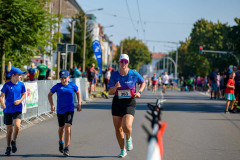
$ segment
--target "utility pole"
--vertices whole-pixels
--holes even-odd
[[[169,60],[167,57],[167,73],[169,74],[168,70],[169,68],[168,63],[169,65]],[[168,55],[166,56],[168,57]]]
[[[165,56],[162,58],[164,58],[163,61],[163,70],[165,70]]]
[[[71,31],[71,44],[74,44],[74,21],[71,22],[71,28],[72,26]],[[70,69],[73,68],[73,52],[71,52],[70,55]]]
[[[61,29],[60,26],[61,25],[60,21],[61,7],[62,9],[61,5],[62,7],[62,1],[60,0],[59,1],[58,16],[58,33],[62,32],[59,30]],[[59,79],[59,74],[58,74],[60,70],[60,54],[62,53],[58,52],[57,53],[57,69],[56,78]],[[58,43],[61,43],[61,39],[59,35],[58,38]]]
[[[119,53],[123,54],[123,43],[121,43],[121,52]]]
[[[176,53],[176,72],[174,73],[178,74],[178,70],[177,72],[178,68],[177,69],[178,65],[178,46],[177,44]],[[175,77],[178,77],[178,75],[175,75]]]
[[[85,60],[86,46],[86,31],[87,17],[85,13],[84,18],[84,38],[83,51],[83,72],[85,72]]]

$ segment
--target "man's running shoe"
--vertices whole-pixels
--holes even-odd
[[[129,140],[126,140],[126,145],[127,151],[131,151],[133,149],[132,138],[131,136]]]
[[[122,158],[126,156],[127,154],[126,149],[121,149],[121,151],[119,155],[117,156],[121,158]]]
[[[7,147],[6,150],[5,155],[8,156],[11,154],[11,147]]]
[[[13,153],[17,152],[16,141],[11,141],[12,151]]]
[[[65,144],[59,141],[59,152],[62,153],[63,153],[63,145]]]
[[[68,156],[69,156],[69,149],[68,148],[64,148],[63,155]]]

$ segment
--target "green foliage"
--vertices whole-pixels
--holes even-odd
[[[192,75],[197,75],[204,76],[209,74],[216,67],[222,70],[230,65],[238,65],[234,57],[228,55],[212,54],[206,53],[208,54],[199,54],[199,46],[203,46],[203,50],[227,51],[231,52],[231,51],[239,57],[240,57],[240,26],[239,19],[236,18],[235,21],[237,24],[237,26],[230,27],[229,25],[220,23],[220,22],[215,23],[202,19],[198,20],[194,25],[189,39],[186,39],[186,41],[181,43],[180,47],[178,49],[178,70],[181,76],[185,76]]]
[[[83,63],[83,50],[84,32],[84,17],[83,13],[80,13],[73,18],[73,19],[76,23],[75,22],[74,37],[74,43],[77,44],[77,51],[78,52],[74,53],[74,64],[83,66],[82,65]],[[86,36],[86,44],[85,61],[85,65],[86,67],[94,63],[97,65],[96,59],[93,57],[95,56],[94,52],[92,48],[92,34],[91,36],[92,29],[91,24],[87,23]],[[70,38],[68,35],[66,39],[69,41],[70,44]],[[71,31],[71,29],[69,26],[68,30]]]
[[[124,54],[128,54],[130,60],[129,67],[133,69],[139,70],[139,67],[143,65],[143,64],[147,64],[151,62],[151,54],[148,49],[146,45],[140,40],[136,40],[136,38],[130,39],[132,38],[127,38],[120,42],[123,44],[123,52]],[[117,52],[114,58],[114,61],[118,62],[120,55],[120,48],[118,45],[117,50]]]
[[[240,57],[240,18],[236,18],[234,19],[237,25],[232,27],[231,26],[231,30],[228,36],[230,37],[230,41],[233,45],[233,48],[232,48],[234,52],[235,53],[239,56],[237,57]]]
[[[30,58],[36,55],[41,54],[48,54],[45,49],[46,46],[51,45],[56,46],[56,40],[52,36],[50,32],[51,25],[53,31],[57,22],[54,19],[54,15],[50,14],[48,8],[48,4],[51,0],[12,0],[4,1],[0,0],[0,43],[4,45],[6,57],[6,60],[13,60],[14,66],[19,67],[23,65],[29,64]],[[3,55],[3,49],[2,52]]]

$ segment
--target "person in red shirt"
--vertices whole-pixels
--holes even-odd
[[[236,100],[235,97],[234,93],[235,87],[235,82],[234,80],[235,76],[235,72],[232,72],[230,75],[229,79],[226,86],[227,87],[225,91],[225,99],[227,100],[226,102],[226,106],[225,113],[228,113],[228,108],[230,103],[230,112],[231,111],[233,110],[233,106]],[[231,105],[230,102],[230,100],[231,101]]]

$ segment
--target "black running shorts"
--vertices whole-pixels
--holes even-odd
[[[66,124],[64,123],[68,123],[72,125],[73,118],[74,112],[75,111],[68,111],[64,114],[57,114],[59,127],[62,127]]]
[[[134,116],[136,107],[136,100],[133,98],[123,99],[119,99],[118,96],[115,95],[112,102],[112,115],[115,116],[123,117],[124,115],[129,114],[133,116]]]
[[[14,119],[21,119],[22,115],[22,112],[18,111],[19,112],[11,113],[4,113],[4,124],[7,125],[12,125]]]

